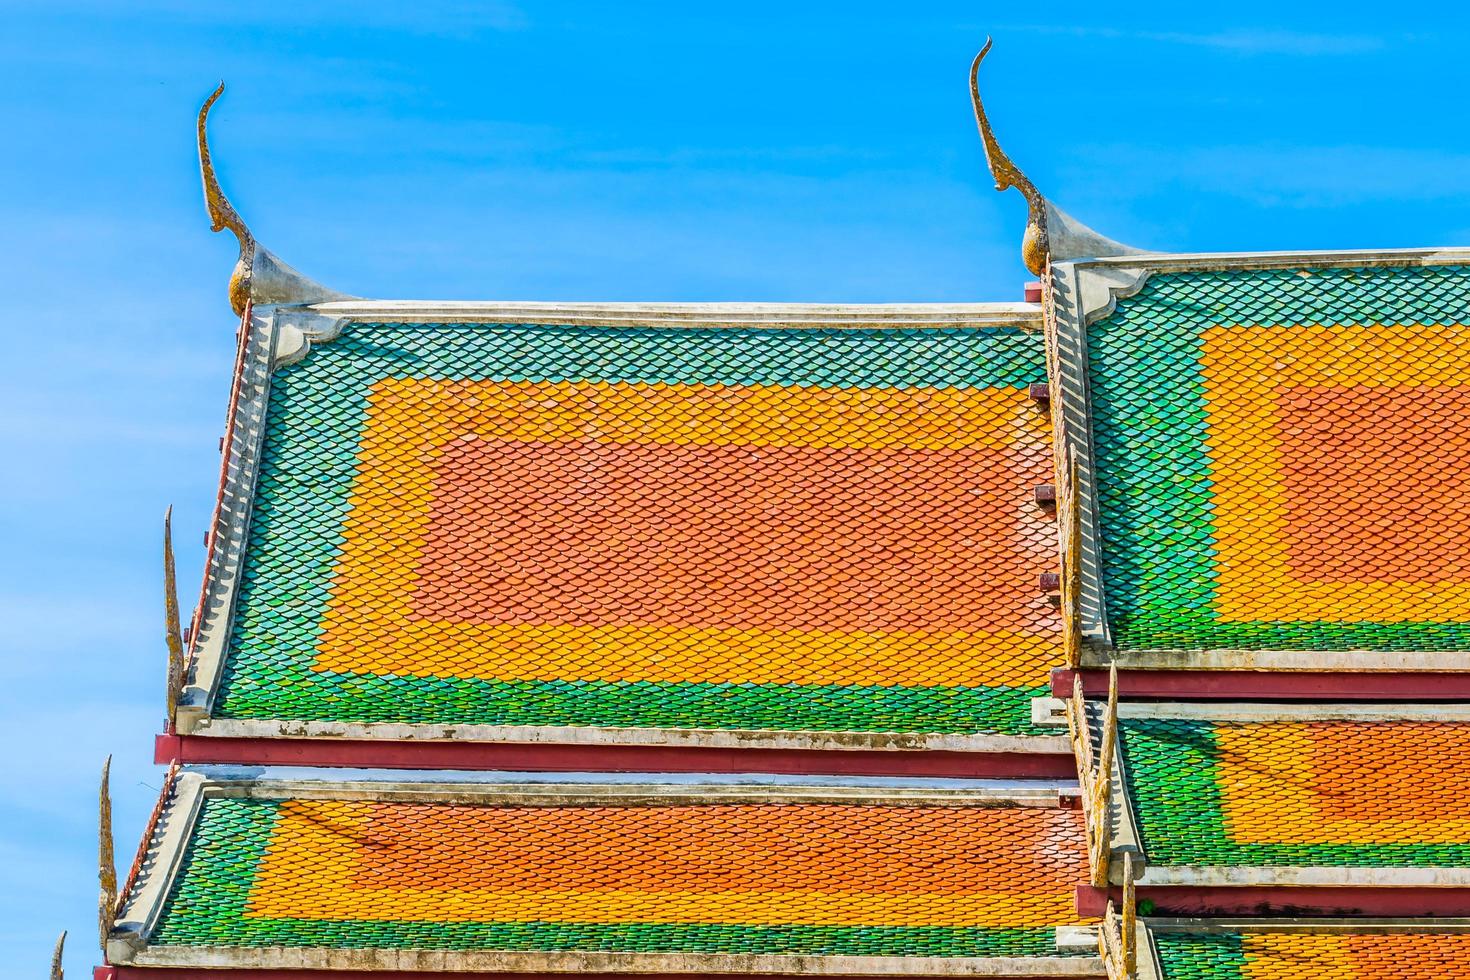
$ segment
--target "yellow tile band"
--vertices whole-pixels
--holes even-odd
[[[987,629],[844,631],[717,628],[673,624],[479,623],[421,616],[411,606],[435,495],[435,467],[445,446],[468,437],[535,441],[653,442],[671,444],[933,449],[1012,447],[1025,454],[1044,444],[1046,423],[1010,389],[847,389],[389,379],[376,384],[359,453],[359,467],[313,668],[350,673],[453,677],[498,681],[559,680],[798,684],[1031,686],[1044,683],[1056,641],[1049,630],[1019,631],[1014,613]],[[1024,526],[995,502],[976,500],[1011,526]],[[1013,531],[1029,547],[1045,527]],[[1038,606],[1033,619],[1044,621],[1052,614]]]
[[[862,448],[955,449],[1007,445],[1018,432],[1036,430],[1036,414],[1012,388],[842,388],[644,384],[593,382],[534,382],[385,379],[373,385],[372,406],[361,452],[365,461],[399,454],[405,441],[428,448],[465,435],[540,442],[588,439],[603,443],[635,442],[680,445],[786,446],[816,448]]]
[[[1351,327],[1255,326],[1216,327],[1203,331],[1202,361],[1208,409],[1216,579],[1215,610],[1222,619],[1233,622],[1339,620],[1345,607],[1362,620],[1385,623],[1470,622],[1470,581],[1304,581],[1291,574],[1287,553],[1288,501],[1283,485],[1278,413],[1274,399],[1261,396],[1262,389],[1360,386],[1417,388],[1463,386],[1470,357],[1470,329],[1462,326],[1376,325]],[[1394,350],[1391,359],[1373,353]]]
[[[1226,825],[1233,841],[1242,844],[1463,844],[1470,839],[1470,814],[1438,797],[1450,795],[1422,785],[1424,739],[1404,739],[1412,744],[1402,745],[1387,737],[1374,740],[1374,752],[1333,742],[1353,735],[1352,725],[1270,723],[1270,737],[1264,737],[1260,725],[1219,726],[1215,734],[1219,750],[1217,785],[1221,788]],[[1343,757],[1354,753],[1367,756],[1351,765],[1340,764]]]
[[[316,666],[320,669],[426,676],[450,676],[502,681],[575,679],[592,681],[951,686],[1027,686],[1046,682],[1048,658],[1056,647],[1053,639],[1003,631],[984,633],[816,633],[670,627],[434,624],[386,613],[378,617],[379,629],[368,640],[328,632],[319,645]],[[988,647],[1004,651],[1004,657],[985,657]]]

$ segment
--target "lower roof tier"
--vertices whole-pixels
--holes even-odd
[[[1049,970],[1085,975],[1096,966],[1084,945],[1058,943],[1058,929],[1078,925],[1072,891],[1087,875],[1081,811],[1061,806],[1060,784],[868,780],[622,776],[460,778],[432,774],[341,772],[330,778],[277,780],[269,774],[186,771],[173,778],[140,880],[133,886],[108,949],[114,963],[148,966],[264,965],[288,968],[406,968],[485,969],[490,962],[555,970],[572,956],[725,956],[965,959],[996,965],[1041,959]]]
[[[1470,785],[1470,714],[1457,705],[1275,705],[1271,704],[1119,705],[1119,754],[1133,828],[1114,828],[1115,843],[1136,836],[1148,867],[1140,884],[1242,884],[1463,886],[1470,883],[1470,822],[1464,804]]]
[[[1345,924],[1334,928],[1278,925],[1272,928],[1150,929],[1162,980],[1392,980],[1416,980],[1420,978],[1457,978],[1470,976],[1470,931],[1450,925],[1427,922],[1394,926]]]
[[[343,734],[343,726],[445,726],[491,739],[525,740],[560,731],[782,732],[1042,737],[1029,710],[1060,658],[1060,613],[1039,580],[1057,568],[1056,521],[1036,491],[1054,480],[1048,414],[1027,387],[1046,378],[1043,344],[1031,310],[852,307],[823,312],[774,308],[746,320],[723,308],[608,323],[578,322],[578,310],[542,310],[543,320],[500,321],[487,309],[476,322],[371,322],[370,315],[257,311],[248,332],[225,495],[181,730],[233,736]]]

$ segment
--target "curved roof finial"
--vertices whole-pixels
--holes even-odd
[[[1029,213],[1022,251],[1025,265],[1033,274],[1040,275],[1047,259],[1049,250],[1046,215],[1047,201],[1035,186],[1002,150],[993,133],[979,93],[978,76],[980,65],[994,42],[988,36],[986,42],[972,63],[970,74],[970,90],[973,107],[987,162],[998,191],[1004,191],[1012,187],[1019,189],[1027,200]]]
[[[198,115],[197,128],[198,151],[207,212],[211,222],[211,231],[218,232],[229,229],[239,241],[240,255],[230,280],[229,291],[231,305],[237,315],[242,315],[250,296],[250,278],[256,250],[256,241],[221,189],[216,176],[209,152],[206,128],[207,116],[212,106],[224,91],[225,85],[222,80],[216,90],[206,99]]]
[[[239,242],[239,256],[230,279],[229,288],[230,303],[236,314],[242,316],[250,304],[308,304],[352,298],[304,276],[280,260],[259,244],[223,192],[216,177],[208,146],[206,127],[208,112],[225,89],[224,82],[206,99],[197,117],[198,149],[206,206],[213,232],[229,229]]]

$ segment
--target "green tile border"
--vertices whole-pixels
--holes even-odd
[[[1245,980],[1246,959],[1242,934],[1236,933],[1188,933],[1154,932],[1153,937],[1162,973],[1162,980]]]

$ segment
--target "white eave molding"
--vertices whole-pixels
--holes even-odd
[[[937,977],[989,976],[1015,980],[1022,977],[1104,977],[1101,959],[1087,956],[981,957],[867,956],[602,952],[481,951],[254,947],[164,947],[150,948],[121,963],[137,966],[219,969],[240,968],[279,970],[372,970],[406,974],[431,973],[568,973],[684,974],[694,977],[715,974],[745,974],[767,976],[914,976]]]
[[[1068,739],[1061,735],[1018,736],[987,734],[960,735],[900,732],[752,730],[475,725],[471,724],[373,723],[255,719],[218,719],[191,715],[187,729],[180,723],[180,733],[208,737],[241,738],[290,738],[584,745],[665,746],[735,749],[816,749],[838,751],[946,751],[979,753],[1068,754]]]

